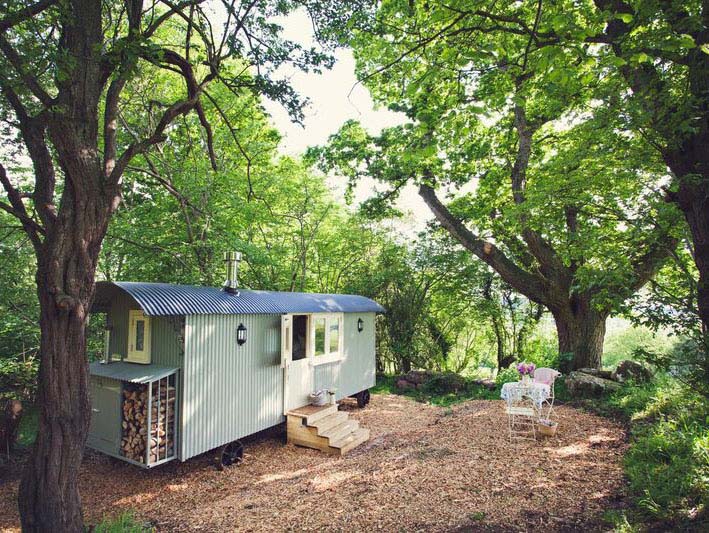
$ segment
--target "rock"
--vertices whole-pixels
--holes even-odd
[[[424,383],[430,379],[432,374],[426,371],[422,371],[412,370],[402,377],[409,382],[414,384],[419,385]]]
[[[451,372],[446,372],[444,373],[437,373],[429,376],[426,387],[438,393],[458,392],[466,389],[467,383],[465,378],[458,374]]]
[[[644,383],[650,381],[653,376],[652,372],[640,363],[630,360],[623,360],[618,365],[616,369],[612,374],[612,379],[621,383],[630,380],[632,380],[638,383]]]
[[[620,388],[620,384],[614,381],[579,371],[572,371],[565,379],[566,385],[569,392],[573,397],[598,397],[607,392],[611,392]]]
[[[582,368],[577,371],[605,379],[612,379],[612,371],[607,370],[603,370],[595,368]]]
[[[403,378],[400,378],[395,381],[395,384],[396,388],[403,391],[413,389],[417,386]]]

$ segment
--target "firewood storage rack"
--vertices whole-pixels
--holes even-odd
[[[91,364],[92,379],[92,425],[97,424],[101,429],[97,432],[105,434],[105,438],[98,439],[89,435],[89,446],[119,459],[143,468],[151,468],[177,458],[179,452],[180,388],[179,369],[155,364],[143,365],[120,362],[101,364],[97,362]]]
[[[175,372],[142,383],[124,382],[122,393],[121,419],[122,433],[120,452],[122,458],[134,464],[149,468],[168,462],[176,457],[177,434],[177,376]]]

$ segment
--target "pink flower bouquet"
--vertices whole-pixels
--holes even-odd
[[[531,363],[520,363],[516,366],[520,376],[524,377],[527,376],[532,377],[534,373],[536,368],[535,364]]]

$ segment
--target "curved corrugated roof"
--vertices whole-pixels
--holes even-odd
[[[129,294],[138,304],[147,315],[157,316],[208,314],[269,314],[335,312],[384,312],[384,308],[374,301],[366,297],[353,295],[263,291],[240,289],[238,295],[227,293],[219,288],[159,283],[127,282],[97,282],[95,310],[104,308],[106,298],[112,287],[117,287]]]

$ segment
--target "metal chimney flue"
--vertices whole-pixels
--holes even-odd
[[[224,253],[224,259],[226,266],[226,279],[223,286],[223,290],[231,294],[237,295],[239,294],[238,287],[238,274],[239,266],[242,256],[241,252],[234,251]]]

